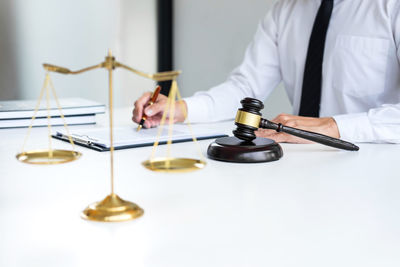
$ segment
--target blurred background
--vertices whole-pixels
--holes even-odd
[[[120,62],[146,72],[156,72],[158,68],[157,62],[158,22],[157,10],[158,4],[158,0],[71,0],[67,1],[55,0],[0,0],[0,48],[2,59],[0,67],[0,100],[25,99],[37,99],[45,76],[41,63],[50,63],[75,70],[100,63],[106,55],[109,48]],[[254,35],[257,25],[267,12],[275,0],[173,0],[173,51],[173,68],[184,71],[179,80],[179,85],[183,96],[189,96],[199,90],[206,90],[224,81],[232,70],[241,62],[246,48]],[[101,69],[75,76],[69,75],[51,74],[59,97],[81,97],[107,103],[107,73]],[[134,75],[121,69],[116,69],[114,82],[116,106],[130,106],[144,91],[154,90],[154,82]],[[281,85],[267,99],[264,115],[270,117],[282,112],[291,113],[291,106]]]

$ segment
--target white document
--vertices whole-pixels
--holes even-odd
[[[156,140],[159,128],[141,129],[138,133],[135,126],[131,127],[118,127],[114,128],[113,135],[114,139],[113,141],[115,149],[127,148],[154,145],[153,144]],[[101,151],[109,150],[110,146],[109,128],[87,128],[89,129],[73,130],[71,134],[72,139],[78,144]],[[174,142],[192,141],[193,137],[189,129],[186,125],[174,125],[174,128],[172,132],[171,139]],[[200,129],[197,127],[193,133],[196,138],[200,140],[221,137],[226,135],[218,131],[207,129]],[[159,139],[160,144],[164,144],[168,141],[169,135],[168,130],[168,126],[165,125]],[[63,140],[68,141],[68,137],[64,129],[63,131],[58,131],[54,137]]]

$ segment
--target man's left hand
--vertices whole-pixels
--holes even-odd
[[[304,130],[318,133],[322,134],[336,138],[340,138],[339,130],[336,123],[334,119],[330,117],[322,118],[318,118],[297,116],[285,114],[281,114],[271,121],[273,122],[278,123],[284,124],[282,125]],[[279,133],[274,130],[260,129],[254,133],[257,137],[261,137],[273,139],[277,142],[296,143],[313,143],[311,141],[281,132]]]

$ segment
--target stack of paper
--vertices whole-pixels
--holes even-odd
[[[95,118],[95,114],[101,113],[105,113],[105,105],[90,100],[79,98],[67,98],[63,99],[60,99],[61,111],[65,118],[65,120],[68,125],[84,124],[92,124],[96,123]],[[15,101],[0,101],[0,128],[4,128],[27,127],[31,125],[32,119],[37,101],[31,100],[17,100]],[[50,124],[54,126],[65,124],[55,101],[51,99],[49,109],[47,109],[46,101],[42,101],[35,118],[33,122],[33,126],[48,126],[48,114],[50,117]]]

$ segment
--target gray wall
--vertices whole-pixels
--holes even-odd
[[[156,72],[156,0],[72,0],[68,1],[58,0],[1,0],[0,5],[0,48],[2,59],[0,66],[0,99],[34,99],[38,96],[45,74],[40,64],[47,62],[75,69],[98,63],[103,60],[108,48],[112,49],[118,60],[147,72]],[[252,38],[258,23],[265,15],[274,0],[175,0],[175,59],[175,67],[184,71],[179,80],[180,89],[185,97],[191,95],[198,90],[205,90],[224,81],[233,68],[240,64],[246,47]],[[81,96],[107,103],[107,77],[104,70],[97,70],[92,72],[75,76],[52,75],[59,96],[64,97]],[[132,105],[133,101],[145,91],[153,90],[154,83],[118,69],[115,73],[115,106]],[[292,112],[284,90],[280,87],[267,99],[264,115],[270,117],[282,112]]]
[[[0,66],[0,99],[37,99],[44,79],[44,71],[41,64],[45,62],[67,67],[71,69],[78,69],[88,66],[97,64],[104,60],[109,48],[113,51],[118,60],[133,67],[138,68],[146,72],[154,72],[156,68],[156,12],[155,0],[71,0],[67,1],[59,0],[37,0],[33,1],[19,0],[0,0],[0,48],[2,59]],[[107,89],[107,73],[103,70],[97,70],[76,76],[52,74],[52,78],[59,97],[75,97],[80,96],[106,103],[108,98]],[[145,91],[154,89],[154,82],[130,74],[118,69],[115,73],[115,105],[120,106],[132,105],[133,101]]]
[[[189,96],[199,90],[206,90],[224,81],[233,68],[240,64],[247,46],[253,38],[257,25],[267,12],[275,0],[201,0],[175,0],[175,10],[174,35],[175,48],[174,52],[175,68],[183,70],[179,83],[183,96]],[[284,90],[280,85],[270,96],[266,102],[266,107],[263,112],[264,116],[272,117],[282,112],[291,113],[291,106]]]
[[[15,29],[16,25],[14,9],[12,6],[12,0],[2,0],[0,3],[0,54],[1,58],[0,62],[0,99],[8,100],[11,99],[16,99],[20,94],[18,90],[19,86],[17,76],[17,53],[15,48],[16,42],[16,31]]]

